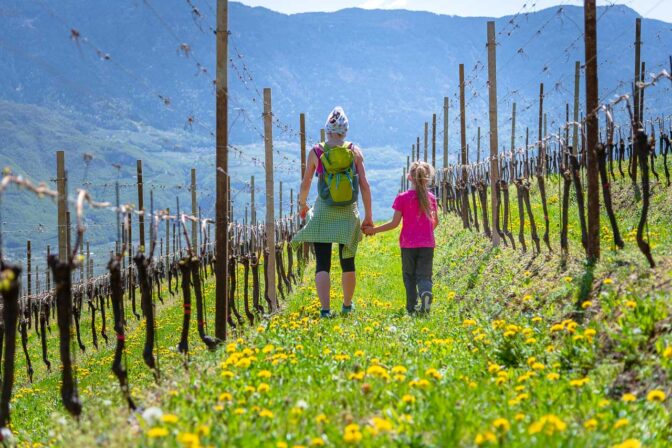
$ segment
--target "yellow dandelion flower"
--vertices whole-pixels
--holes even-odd
[[[637,304],[635,301],[629,300],[625,302],[625,306],[630,309],[632,309],[636,308]]]
[[[161,417],[161,421],[165,423],[173,424],[177,423],[179,419],[178,418],[176,415],[172,414],[165,414]]]
[[[665,348],[662,354],[662,356],[666,359],[672,359],[672,346],[669,346]]]
[[[628,439],[626,440],[620,444],[615,445],[614,448],[641,448],[641,442],[637,439]]]
[[[389,376],[385,368],[381,366],[377,365],[372,365],[367,369],[366,374],[372,376],[381,378],[385,378],[389,377]]]
[[[219,401],[232,401],[233,399],[233,397],[231,393],[225,392],[219,395]]]
[[[592,418],[584,422],[584,428],[588,430],[595,430],[597,427],[598,423],[596,419]]]
[[[325,443],[323,439],[319,437],[318,437],[311,439],[311,446],[315,446],[316,447],[321,446],[325,446]]]
[[[415,402],[416,401],[415,397],[409,394],[404,394],[401,399],[402,403],[407,404],[411,404]]]
[[[543,431],[547,435],[552,435],[556,432],[563,432],[567,427],[566,423],[556,416],[552,414],[542,416],[539,420],[534,422],[528,429],[528,433],[532,435]]]
[[[375,429],[379,432],[388,432],[392,431],[393,428],[392,423],[388,420],[383,418],[377,417],[373,417],[372,422]]]
[[[588,377],[584,377],[586,378],[570,380],[569,385],[576,388],[579,388],[585,385],[589,382],[589,378]]]
[[[501,369],[501,368],[498,364],[492,363],[490,363],[488,367],[488,372],[491,373],[496,373],[500,371]]]
[[[436,369],[435,368],[431,368],[426,370],[425,375],[433,378],[434,379],[438,380],[442,379],[443,375]]]
[[[518,413],[514,416],[514,420],[519,421],[521,421],[525,419],[525,415],[522,413]]]
[[[160,438],[164,437],[168,435],[168,431],[166,428],[160,427],[154,427],[156,428],[151,428],[147,433],[147,437],[150,438]]]
[[[636,401],[637,398],[636,395],[635,395],[631,393],[626,393],[622,396],[621,400],[624,402],[632,402]]]
[[[479,446],[484,444],[487,443],[493,443],[497,441],[497,438],[495,434],[489,431],[484,432],[486,433],[479,433],[476,437],[474,443]]]
[[[322,413],[315,417],[315,420],[317,424],[321,424],[326,423],[328,419],[327,419],[326,415]]]
[[[266,383],[262,383],[257,387],[257,391],[260,393],[264,393],[270,391],[271,387]]]
[[[391,371],[394,374],[406,374],[407,372],[407,368],[403,366],[399,365],[392,368]]]
[[[550,381],[555,381],[559,379],[560,377],[561,376],[557,373],[553,372],[551,373],[550,373],[545,377]]]
[[[237,408],[234,410],[234,414],[238,415],[242,415],[246,413],[246,409],[242,408]]]
[[[359,443],[362,439],[362,434],[360,431],[359,425],[355,424],[350,424],[345,427],[343,438],[346,443],[353,444]]]
[[[267,409],[263,409],[259,412],[259,416],[263,418],[273,418],[274,415],[273,412]]]
[[[178,442],[187,447],[198,448],[200,445],[199,435],[195,434],[187,432],[178,434],[177,439]]]
[[[592,301],[588,300],[582,303],[581,306],[582,309],[586,309],[592,306],[593,305]]]
[[[507,419],[503,418],[498,418],[493,421],[493,427],[499,431],[502,432],[508,432],[510,429],[510,424]]]
[[[613,428],[614,429],[619,429],[619,428],[627,426],[629,424],[629,420],[626,418],[621,418],[614,423]]]
[[[613,283],[613,279],[609,278],[605,278],[603,281],[604,284],[607,285],[608,285]]]
[[[666,397],[665,393],[661,390],[651,390],[647,395],[647,400],[651,402],[662,402],[664,401]]]

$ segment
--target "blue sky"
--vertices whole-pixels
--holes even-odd
[[[521,10],[525,4],[528,10],[541,9],[561,4],[583,5],[582,0],[478,0],[474,1],[462,0],[340,0],[336,1],[312,0],[235,0],[251,6],[263,6],[273,10],[289,14],[298,12],[319,11],[333,11],[349,7],[359,7],[371,9],[404,9],[428,11],[444,14],[450,14],[464,16],[481,16],[498,17],[515,13]],[[672,23],[672,0],[623,0],[615,2],[624,4],[632,8],[645,17],[654,18]],[[598,5],[614,3],[611,1],[598,0]]]

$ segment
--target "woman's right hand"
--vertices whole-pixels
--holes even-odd
[[[306,219],[307,214],[310,209],[307,204],[304,204],[301,208],[299,215],[301,219]]]

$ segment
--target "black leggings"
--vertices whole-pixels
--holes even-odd
[[[332,248],[332,243],[313,243],[316,257],[316,274],[320,272],[330,272],[331,268]],[[339,243],[339,254],[340,264],[343,272],[355,272],[355,257],[344,259],[343,254],[344,245]]]

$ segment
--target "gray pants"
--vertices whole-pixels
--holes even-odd
[[[415,313],[418,295],[422,296],[426,292],[432,293],[432,282],[433,262],[434,248],[411,248],[413,249],[401,248],[402,262],[402,270],[406,293],[406,308],[409,313]]]

